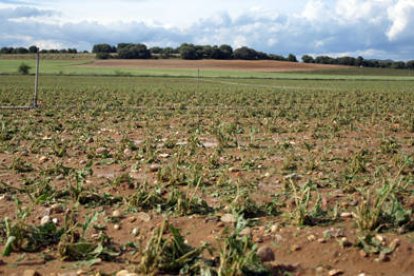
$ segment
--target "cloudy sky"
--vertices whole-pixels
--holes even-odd
[[[27,46],[35,44],[43,48],[74,48],[90,50],[93,44],[104,42],[115,44],[119,42],[141,42],[151,46],[177,46],[184,42],[200,44],[229,44],[234,47],[247,46],[266,52],[285,55],[292,52],[298,55],[307,54],[319,55],[326,54],[338,56],[345,55],[361,55],[367,58],[388,58],[405,60],[414,59],[414,0],[296,0],[292,1],[278,0],[150,0],[53,0],[0,0],[0,46]]]

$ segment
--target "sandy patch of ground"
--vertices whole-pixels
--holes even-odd
[[[287,62],[266,60],[255,61],[235,60],[188,60],[167,59],[163,60],[98,60],[83,66],[93,67],[140,69],[191,69],[212,70],[227,70],[240,71],[263,72],[292,72],[324,70],[343,68],[343,66],[332,65],[312,64]]]

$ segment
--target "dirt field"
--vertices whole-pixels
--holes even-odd
[[[117,68],[140,69],[188,69],[217,70],[248,71],[253,72],[303,72],[321,70],[326,70],[344,68],[344,66],[312,64],[285,62],[264,60],[260,61],[228,60],[185,60],[168,59],[164,60],[97,60],[92,63],[83,66],[92,67],[104,67]]]
[[[50,76],[42,78],[42,109],[27,111],[0,111],[0,275],[31,276],[120,275],[118,271],[128,270],[131,275],[214,275],[227,276],[250,275],[403,275],[412,276],[414,268],[414,125],[412,81],[346,81],[246,80],[250,85],[229,85],[224,83],[204,82],[174,78],[88,77]],[[11,104],[21,99],[23,92],[31,96],[33,78],[29,76],[0,76],[0,102]]]

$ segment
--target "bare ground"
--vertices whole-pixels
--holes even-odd
[[[332,65],[312,64],[299,63],[265,60],[256,61],[234,60],[188,60],[167,59],[163,60],[98,60],[83,66],[92,67],[106,67],[117,68],[140,69],[196,69],[198,68],[204,70],[231,70],[257,72],[302,72],[320,70],[327,70],[343,68],[343,66]]]

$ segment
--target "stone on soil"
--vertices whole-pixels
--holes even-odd
[[[221,221],[225,223],[235,223],[236,221],[236,217],[235,219],[234,215],[230,214],[225,214],[221,217]]]
[[[51,220],[50,216],[46,216],[42,217],[40,224],[43,226],[44,225],[48,224]]]
[[[23,276],[40,276],[41,274],[34,270],[28,269],[30,270],[25,270],[22,275]]]
[[[259,257],[262,262],[271,262],[275,260],[275,255],[273,251],[270,247],[260,247],[257,252],[257,256]]]
[[[151,220],[151,216],[149,214],[142,212],[141,212],[137,214],[138,219],[139,219],[144,222],[149,222]]]
[[[119,271],[116,275],[117,276],[138,276],[138,274],[134,273],[130,273],[130,272],[126,270],[121,270],[123,271]]]

